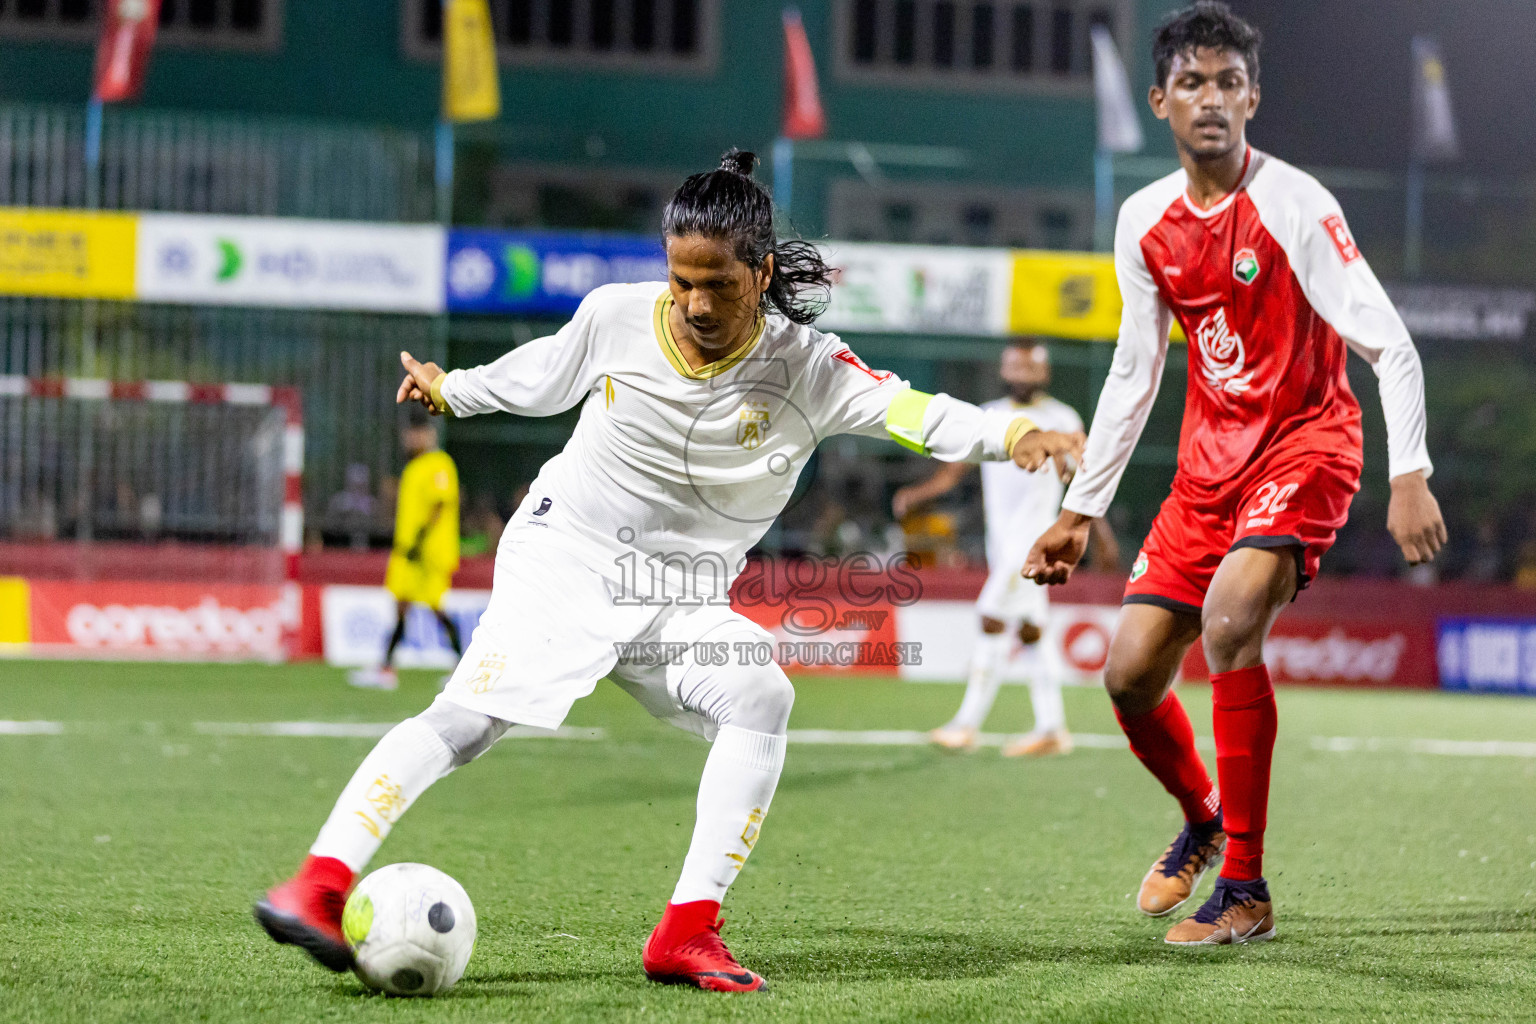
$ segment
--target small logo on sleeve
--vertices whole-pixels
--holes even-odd
[[[532,514],[535,516],[542,516],[552,507],[552,501],[549,497],[544,497],[537,508]]]
[[[867,364],[849,349],[845,348],[832,353],[832,358],[851,365],[869,375],[877,381],[885,381],[893,375],[890,371],[879,371],[871,369]]]
[[[1361,258],[1361,252],[1352,237],[1342,215],[1338,213],[1332,213],[1322,219],[1321,223],[1327,232],[1344,264],[1348,265]]]
[[[1251,284],[1260,272],[1260,266],[1256,254],[1253,249],[1246,248],[1239,251],[1234,258],[1233,271],[1234,276],[1238,281],[1246,286]]]
[[[1130,582],[1135,582],[1145,575],[1149,567],[1149,562],[1148,558],[1144,552],[1139,552],[1137,557],[1133,565],[1130,576]]]

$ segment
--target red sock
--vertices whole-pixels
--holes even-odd
[[[680,904],[668,903],[661,920],[653,933],[652,940],[662,949],[678,944],[702,932],[715,924],[719,916],[720,902],[708,900],[700,900]]]
[[[350,890],[356,874],[343,862],[335,858],[310,855],[304,861],[295,879],[306,886],[323,891],[346,893]]]
[[[1220,807],[1216,792],[1194,744],[1193,730],[1186,713],[1176,695],[1172,691],[1158,707],[1143,715],[1128,717],[1115,713],[1135,755],[1179,802],[1188,821],[1197,825],[1212,820]]]
[[[1221,876],[1236,880],[1254,880],[1262,877],[1262,855],[1272,757],[1277,730],[1277,712],[1272,685],[1266,666],[1262,665],[1213,675],[1213,720],[1225,829],[1229,838]]]

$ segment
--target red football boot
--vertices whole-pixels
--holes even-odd
[[[703,900],[680,904],[668,903],[662,919],[647,941],[643,955],[643,965],[649,979],[664,984],[687,984],[709,991],[730,992],[767,992],[767,984],[762,977],[740,965],[721,940],[719,934],[723,921],[717,919],[719,902]]]
[[[256,920],[277,943],[299,945],[324,967],[339,972],[350,970],[355,960],[342,928],[343,909],[355,875],[343,862],[332,858],[310,856],[292,879],[272,889],[252,908]]]

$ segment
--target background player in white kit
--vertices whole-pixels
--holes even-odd
[[[737,962],[719,939],[719,904],[756,843],[783,765],[793,687],[778,665],[742,656],[742,648],[771,648],[771,634],[730,609],[726,592],[755,544],[782,510],[819,439],[844,432],[886,437],[947,460],[1013,459],[1028,468],[1076,457],[1083,437],[1039,430],[1026,418],[916,391],[890,373],[871,370],[837,338],[809,327],[819,309],[800,293],[829,284],[832,272],[809,243],[776,241],[769,194],[750,177],[754,157],[732,150],[719,169],[687,178],[663,213],[669,282],[604,286],[586,296],[572,321],[553,336],[527,343],[489,365],[446,373],[401,353],[408,374],[397,396],[458,416],[500,411],[542,416],[583,405],[573,438],[540,472],[499,543],[491,601],[446,689],[428,709],[385,735],[347,784],[298,874],[257,902],[255,917],[276,941],[300,945],[325,966],[342,971],[351,961],[340,918],[347,891],[402,814],[434,782],[483,753],[515,723],[551,729],[562,722],[572,704],[609,675],[654,715],[713,740],[700,783],[695,829],[677,886],[643,952],[648,977],[718,991],[762,991],[764,980]],[[625,651],[663,648],[678,645],[675,658],[630,657]]]
[[[988,463],[981,466],[988,578],[976,602],[982,631],[973,650],[965,695],[954,719],[929,734],[935,744],[953,750],[974,750],[980,729],[993,706],[1016,644],[1021,644],[1029,682],[1034,720],[1033,729],[1003,746],[1003,756],[1046,756],[1071,752],[1061,691],[1063,668],[1057,650],[1043,640],[1050,605],[1045,590],[1021,578],[1020,572],[1033,541],[1056,520],[1064,490],[1064,475],[1049,465],[1032,472],[1009,463]],[[1049,350],[1036,339],[1017,339],[1003,349],[998,371],[1009,395],[984,404],[982,409],[1026,416],[1043,429],[1071,433],[1084,429],[1077,411],[1046,393],[1051,381]],[[899,521],[911,510],[950,492],[970,473],[970,463],[947,463],[928,479],[900,489],[893,497],[893,513]],[[1112,531],[1099,520],[1094,533],[1095,566],[1112,568],[1118,564],[1118,548]]]

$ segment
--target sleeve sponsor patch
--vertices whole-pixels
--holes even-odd
[[[1321,223],[1345,265],[1349,265],[1361,258],[1361,252],[1352,237],[1342,215],[1338,213],[1332,213],[1322,218]]]
[[[845,348],[831,353],[833,358],[855,367],[878,381],[882,382],[892,377],[892,372],[875,370],[871,368],[849,349]]]

